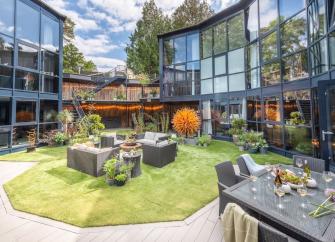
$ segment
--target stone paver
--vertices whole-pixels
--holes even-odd
[[[121,241],[125,242],[152,241],[223,241],[222,225],[218,217],[218,198],[183,221],[154,223],[146,224],[130,225],[110,226],[91,228],[81,228],[38,216],[22,212],[17,211],[13,209],[3,188],[2,185],[25,171],[37,163],[31,162],[0,162],[0,241],[5,242],[18,241],[27,242],[44,241],[42,242],[60,241],[64,242],[71,241],[109,241]]]

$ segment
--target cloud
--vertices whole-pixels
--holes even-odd
[[[98,34],[100,35],[97,35],[92,38],[86,38],[86,39],[80,36],[76,36],[75,43],[75,44],[79,49],[85,56],[94,55],[98,55],[107,53],[115,49],[120,48],[120,47],[112,43],[111,39],[106,35],[102,34]]]
[[[123,60],[112,58],[104,57],[90,56],[85,57],[89,60],[92,60],[96,65],[98,69],[98,71],[102,72],[106,72],[111,70],[118,65],[125,65],[125,63]]]

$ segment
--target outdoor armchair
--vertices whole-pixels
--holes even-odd
[[[163,141],[157,144],[143,144],[142,148],[143,150],[143,163],[151,165],[160,168],[174,161],[176,157],[177,149],[177,144],[178,143],[174,142]]]

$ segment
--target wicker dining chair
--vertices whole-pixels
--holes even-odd
[[[299,155],[294,155],[293,158],[293,163],[295,167],[299,167],[297,165],[297,160],[300,159],[304,162],[306,160],[311,170],[316,172],[320,173],[324,172],[326,167],[325,160],[321,159],[319,159],[312,157],[305,156]]]

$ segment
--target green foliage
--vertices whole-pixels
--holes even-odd
[[[90,90],[80,89],[75,91],[75,95],[81,100],[90,100],[95,98],[95,93],[92,91]]]
[[[101,130],[105,129],[105,125],[101,122],[101,116],[97,114],[89,114],[91,115],[87,115],[81,119],[79,123],[80,131],[87,136],[92,135],[96,135],[100,134]]]
[[[167,133],[169,131],[170,119],[169,114],[167,113],[162,113],[160,118],[161,126],[161,130],[163,133]]]
[[[144,120],[144,116],[143,113],[139,112],[136,116],[136,113],[132,113],[132,117],[135,128],[135,131],[138,133],[143,133],[145,126]]]
[[[261,132],[249,131],[244,134],[244,141],[250,145],[255,144],[259,142],[262,137],[263,139],[263,133]]]
[[[201,135],[203,136],[199,137],[198,142],[198,144],[202,146],[206,145],[210,145],[212,141],[212,139],[210,135]]]
[[[268,143],[267,142],[263,137],[259,137],[258,143],[258,147],[261,148],[267,148],[268,147]]]
[[[66,20],[65,18],[64,26],[63,37],[65,41],[70,42],[74,40],[75,38],[74,30],[75,26],[75,23],[67,16]]]
[[[64,111],[60,112],[57,116],[58,121],[61,122],[64,129],[65,134],[69,133],[68,132],[68,124],[73,122],[73,115],[69,110],[65,109]]]
[[[119,174],[115,176],[115,180],[121,182],[125,182],[127,179],[127,175],[123,173],[122,173],[120,174]]]
[[[103,168],[104,172],[106,172],[108,178],[110,179],[114,179],[116,171],[116,163],[119,161],[115,158],[113,158],[111,159],[106,161]]]
[[[313,153],[313,147],[311,143],[307,142],[301,142],[298,144],[297,145],[295,149],[299,152],[303,154],[305,154],[312,155]]]
[[[66,135],[65,134],[61,132],[57,132],[54,137],[54,142],[59,145],[63,145],[64,143],[67,139]]]
[[[304,119],[303,121],[302,116],[300,112],[296,111],[297,112],[291,112],[290,115],[290,119],[289,121],[291,125],[299,125],[304,124]]]
[[[245,128],[246,122],[244,119],[233,119],[231,123],[232,127],[232,128],[241,129]]]
[[[150,122],[148,123],[147,123],[145,127],[145,131],[154,132],[158,132],[157,127],[157,125],[151,122]]]

